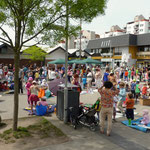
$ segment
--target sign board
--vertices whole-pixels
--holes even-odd
[[[112,59],[101,59],[101,62],[112,62],[114,60]]]

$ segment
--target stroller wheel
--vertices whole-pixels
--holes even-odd
[[[77,124],[75,119],[73,119],[72,124],[74,129],[78,128],[77,127]]]
[[[95,125],[96,124],[91,124],[90,126],[90,130],[94,132],[96,130]]]
[[[76,124],[73,124],[73,127],[76,131],[77,127]]]

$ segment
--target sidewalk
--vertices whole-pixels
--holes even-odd
[[[112,135],[108,138],[104,133],[104,135],[99,132],[99,127],[95,133],[91,131],[87,128],[83,127],[76,130],[74,130],[72,126],[66,125],[61,121],[56,118],[56,116],[51,117],[53,118],[46,118],[49,120],[56,126],[62,130],[70,139],[68,142],[58,145],[48,145],[50,146],[34,149],[35,150],[100,150],[146,150],[150,150],[150,142],[149,144],[150,138],[150,133],[144,133],[130,128],[125,126],[119,122],[124,118],[119,119],[119,121],[113,124],[113,128]]]
[[[127,127],[121,123],[122,120],[126,120],[126,118],[117,118],[117,122],[113,124],[112,136],[108,137],[105,135],[100,134],[99,129],[99,127],[95,133],[91,131],[87,128],[83,127],[76,130],[74,130],[72,126],[66,125],[61,121],[57,119],[58,118],[54,115],[51,117],[47,117],[47,119],[51,121],[54,125],[61,129],[70,139],[68,142],[58,145],[50,145],[46,147],[35,149],[36,150],[99,150],[97,149],[104,150],[150,150],[150,133],[144,133],[131,128]],[[12,119],[13,115],[13,95],[3,95],[0,99],[0,114],[2,117],[2,119]],[[19,117],[28,117],[28,112],[24,111],[23,108],[27,107],[27,96],[25,95],[19,95]],[[99,96],[98,92],[93,94],[89,94],[81,95],[81,102],[93,104]],[[138,104],[139,105],[135,105],[136,109],[135,111],[138,112],[138,116],[143,114],[142,113],[142,109],[146,109],[150,110],[150,106],[142,106]],[[49,105],[50,104],[55,104],[56,102],[56,98],[52,98],[48,100]]]

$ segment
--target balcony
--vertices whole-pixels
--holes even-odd
[[[104,57],[112,57],[113,55],[113,53],[101,53],[101,56]]]
[[[145,56],[143,57],[147,56],[150,56],[150,51],[148,52],[137,52],[137,56]]]

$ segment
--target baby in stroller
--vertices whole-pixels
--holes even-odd
[[[82,105],[80,105],[78,109],[71,107],[69,108],[70,112],[70,120],[74,128],[76,129],[77,125],[82,125],[90,128],[90,130],[95,131],[96,129],[96,127],[99,123],[98,119],[95,118],[95,116],[96,110],[92,108],[89,107],[89,108]]]

